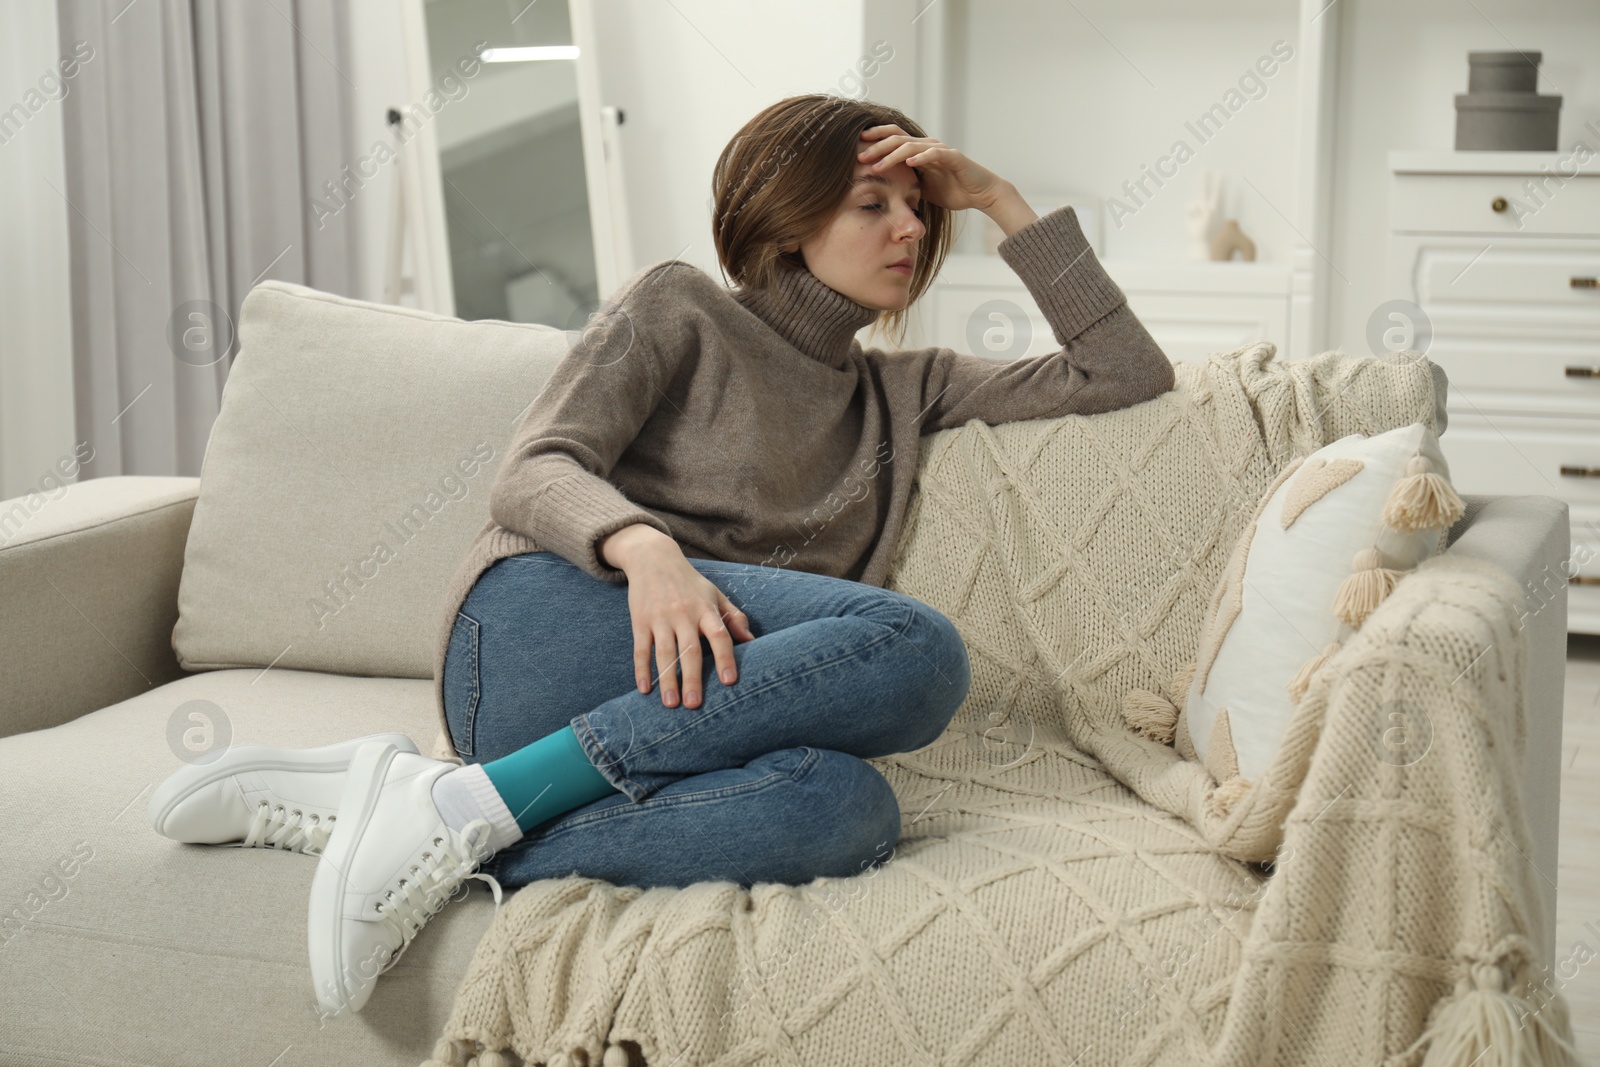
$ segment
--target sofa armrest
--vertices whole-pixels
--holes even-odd
[[[162,685],[184,674],[171,646],[187,535],[199,489],[199,478],[119,476],[68,484],[56,497],[37,492],[0,502],[0,653],[0,737],[52,727]]]
[[[1527,632],[1528,654],[1524,686],[1526,724],[1522,793],[1530,834],[1530,861],[1539,873],[1538,884],[1546,899],[1546,927],[1541,944],[1545,959],[1554,960],[1562,733],[1567,640],[1568,563],[1571,557],[1569,504],[1555,497],[1536,495],[1463,495],[1465,512],[1448,533],[1447,552],[1490,562],[1507,572],[1524,592],[1519,626]]]

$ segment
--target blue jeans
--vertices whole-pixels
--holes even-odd
[[[888,781],[865,758],[915,750],[940,737],[968,692],[970,675],[965,643],[948,617],[911,596],[854,581],[774,567],[690,558],[688,562],[746,614],[755,639],[733,643],[739,673],[731,686],[720,682],[708,640],[702,633],[703,681],[699,707],[664,707],[652,648],[652,692],[642,695],[635,682],[628,587],[599,580],[552,551],[505,557],[481,573],[455,619],[444,667],[443,698],[453,746],[468,764],[493,761],[570,724],[591,761],[619,791],[542,822],[479,868],[509,887],[575,874],[644,888],[717,880],[803,884],[818,876],[849,876],[885,859],[900,838],[900,808]]]

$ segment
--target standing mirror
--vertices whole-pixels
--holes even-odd
[[[409,226],[422,231],[412,245],[417,262],[421,306],[470,320],[491,318],[579,329],[617,281],[602,125],[584,0],[407,0],[407,67],[413,102],[432,101],[431,113],[406,144],[414,163],[416,210],[406,212]]]

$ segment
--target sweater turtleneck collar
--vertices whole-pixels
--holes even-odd
[[[844,368],[856,333],[879,317],[880,311],[861,304],[828,286],[803,266],[782,271],[774,285],[765,289],[737,289],[732,291],[733,298],[762,320],[798,350],[831,367]]]

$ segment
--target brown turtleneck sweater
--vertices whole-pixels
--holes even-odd
[[[611,532],[645,522],[675,539],[686,556],[785,567],[883,586],[908,505],[921,435],[979,420],[989,424],[1114,410],[1151,399],[1174,387],[1174,370],[1091,250],[1069,205],[1037,219],[1004,239],[997,250],[1026,285],[1063,348],[1037,357],[1003,363],[938,347],[901,351],[864,350],[854,335],[880,314],[828,287],[804,268],[787,272],[771,290],[728,289],[698,267],[674,259],[636,273],[610,298],[554,371],[518,427],[490,491],[490,516],[451,579],[439,633],[433,684],[441,733],[434,754],[453,759],[442,702],[443,665],[457,613],[479,575],[499,558],[548,549],[598,579],[624,585],[627,576],[601,559],[597,547]]]

